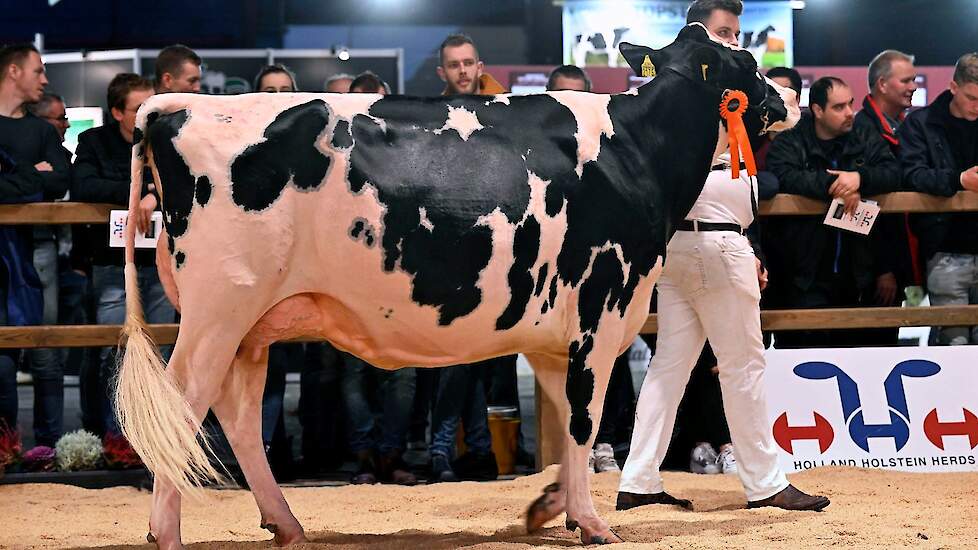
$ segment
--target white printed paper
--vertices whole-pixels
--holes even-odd
[[[879,214],[880,209],[876,202],[862,199],[852,215],[845,213],[844,202],[837,197],[830,204],[823,223],[829,226],[865,235],[869,234]]]
[[[128,214],[128,210],[112,210],[110,214],[110,220],[109,247],[125,247],[125,226]],[[151,217],[151,225],[146,234],[141,234],[137,232],[135,242],[135,248],[156,248],[159,235],[161,234],[163,227],[162,213],[159,211],[154,211]]]

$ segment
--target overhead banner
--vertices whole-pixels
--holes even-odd
[[[769,423],[778,448],[780,465],[788,473],[819,467],[836,465],[925,472],[978,471],[978,355],[978,346],[952,346],[948,347],[768,350],[765,378]]]
[[[563,25],[564,62],[579,66],[628,67],[617,51],[618,44],[623,41],[655,48],[661,48],[673,42],[684,24],[689,1],[653,0],[625,0],[610,2],[595,0],[568,0],[564,2]],[[792,10],[790,1],[760,2],[746,1],[744,5],[744,12],[740,19],[741,31],[740,44],[754,54],[760,67],[793,66],[793,29]]]

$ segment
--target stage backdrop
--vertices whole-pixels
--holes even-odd
[[[957,346],[952,347],[768,350],[765,380],[770,425],[778,447],[782,467],[789,473],[821,466],[838,465],[923,472],[978,471],[978,369],[974,359],[978,356],[978,346]]]
[[[618,53],[617,46],[620,41],[660,48],[670,44],[684,25],[688,1],[649,0],[621,0],[613,2],[594,0],[565,0],[563,15],[563,47],[565,63],[581,66],[597,66],[612,67],[627,66]],[[747,1],[741,19],[741,45],[753,52],[761,67],[793,66],[793,27],[791,1],[762,2]]]

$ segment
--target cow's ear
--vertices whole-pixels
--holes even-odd
[[[635,45],[625,42],[619,43],[619,51],[625,59],[636,75],[644,77],[656,77],[657,71],[666,66],[667,56],[663,50],[657,50],[644,46]]]
[[[711,42],[711,39],[705,25],[699,22],[694,22],[687,25],[682,29],[677,37],[677,40],[697,41],[698,42],[707,43]]]

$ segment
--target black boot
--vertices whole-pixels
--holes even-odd
[[[453,464],[453,468],[459,479],[470,481],[492,481],[497,479],[498,475],[498,466],[494,455],[491,451],[487,453],[478,453],[470,451],[457,459]]]
[[[432,454],[431,476],[428,483],[451,482],[455,482],[459,481],[447,457],[440,454]]]

